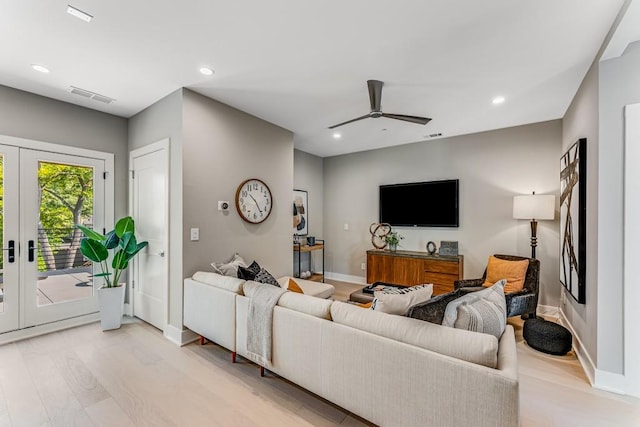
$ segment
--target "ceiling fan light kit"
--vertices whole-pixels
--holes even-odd
[[[378,80],[367,80],[371,109],[370,113],[329,127],[330,130],[353,122],[368,118],[377,118],[382,117],[414,123],[424,125],[425,125],[432,119],[423,117],[397,114],[391,114],[382,112],[381,107],[381,101],[383,82]]]

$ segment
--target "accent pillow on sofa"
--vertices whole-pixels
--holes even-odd
[[[280,287],[280,285],[276,279],[264,268],[260,268],[260,271],[256,274],[254,279],[253,279],[255,282],[268,284]]]
[[[261,266],[254,260],[248,267],[238,266],[237,277],[246,280],[254,280],[255,276],[260,272]]]
[[[304,293],[303,291],[293,278],[289,278],[288,285],[287,289],[290,291],[302,294]]]
[[[442,321],[442,326],[447,326],[451,328],[467,329],[472,330],[485,328],[477,326],[479,321],[476,317],[484,314],[491,317],[496,316],[501,317],[502,327],[501,336],[507,321],[507,307],[504,296],[504,286],[507,280],[501,280],[489,288],[467,294],[450,302],[444,312],[444,318]],[[463,304],[467,306],[461,310],[464,318],[458,322],[459,307]],[[472,321],[470,318],[472,309],[479,313]],[[473,304],[480,300],[484,300],[493,306],[490,307],[482,303]],[[487,319],[488,324],[492,322]]]
[[[238,266],[248,267],[245,261],[237,252],[226,262],[220,263],[212,262],[211,265],[213,268],[214,272],[227,276],[238,277]]]
[[[500,281],[490,288],[491,292],[486,297],[468,301],[464,301],[457,306],[457,317],[454,324],[455,328],[490,334],[499,339],[504,331],[506,326],[506,305],[502,281]]]
[[[405,315],[411,306],[425,301],[431,298],[433,291],[433,284],[424,284],[402,288],[386,289],[382,291],[374,291],[374,299],[371,306],[371,310],[384,312],[390,314]]]
[[[483,287],[489,287],[500,280],[505,278],[506,282],[504,289],[504,293],[510,293],[517,292],[523,289],[527,269],[529,265],[529,260],[514,261],[501,259],[491,255],[488,260],[486,277]]]

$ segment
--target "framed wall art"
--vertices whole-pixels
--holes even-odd
[[[293,199],[293,235],[306,236],[308,233],[308,195],[307,191],[301,190],[294,190]]]
[[[578,303],[584,304],[586,300],[586,198],[587,194],[586,181],[587,168],[586,164],[587,144],[586,138],[579,138],[564,154],[561,159],[560,178],[560,282]]]

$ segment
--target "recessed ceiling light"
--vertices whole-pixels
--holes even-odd
[[[210,76],[214,74],[214,71],[211,69],[207,67],[201,67],[199,70],[201,74],[208,76]]]
[[[67,13],[68,13],[73,16],[86,22],[90,22],[93,18],[93,16],[70,5],[68,5],[67,8]]]
[[[332,136],[333,136],[334,139],[339,139],[341,138],[341,134],[337,132],[334,132]]]
[[[492,101],[493,104],[496,105],[503,103],[505,100],[505,98],[501,96],[496,96]]]
[[[49,69],[41,65],[36,64],[32,64],[31,67],[35,70],[42,73],[49,73],[50,71]]]

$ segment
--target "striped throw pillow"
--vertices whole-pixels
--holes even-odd
[[[404,315],[408,312],[409,308],[416,304],[423,302],[431,298],[433,291],[433,284],[424,284],[415,286],[400,288],[386,289],[382,291],[374,291],[374,299],[371,306],[371,310],[380,311],[390,314]]]
[[[484,297],[471,300],[464,301],[457,306],[457,317],[454,324],[455,328],[462,329],[494,335],[499,339],[504,331],[506,323],[506,304],[504,294],[504,283],[501,281],[491,287],[491,292]]]

